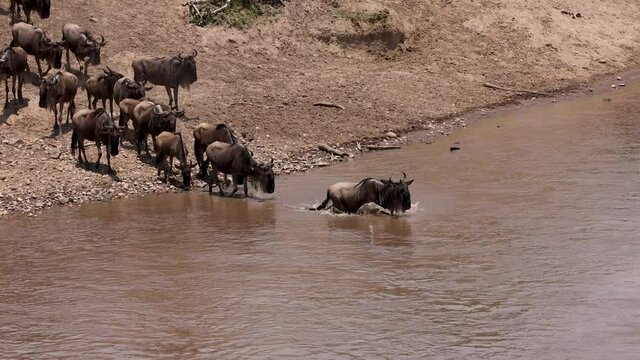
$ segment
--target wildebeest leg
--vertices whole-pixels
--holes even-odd
[[[234,186],[232,191],[230,195],[231,197],[237,192],[238,188],[238,180],[239,180],[237,175],[232,175]],[[246,182],[246,179],[245,180]]]
[[[26,21],[28,24],[32,24],[30,15],[31,13],[31,9],[26,8],[23,4],[23,10],[26,16]]]
[[[171,92],[171,88],[168,86],[165,87],[165,88],[168,95],[169,101],[169,105],[173,110],[173,98]]]
[[[66,66],[69,71],[71,69],[70,60],[69,52],[69,48],[66,48]]]
[[[16,94],[16,86],[15,88],[16,82],[16,75],[13,75],[12,78],[12,93],[14,101],[15,102],[17,103]]]
[[[40,62],[40,58],[39,60],[36,56],[36,62],[38,70],[39,75],[42,76],[43,76],[42,68]]]
[[[88,57],[84,62],[84,73],[85,79],[88,75],[88,65],[90,60]]]
[[[5,83],[5,95],[6,93],[4,108],[6,109],[8,106],[8,93],[9,89],[8,84],[8,78],[5,77],[4,81]]]
[[[82,71],[82,64],[80,59],[77,54],[74,54],[76,58],[80,71]]]
[[[88,101],[87,104],[89,105],[87,105],[90,110],[92,107],[92,96],[88,90],[87,92],[87,97]]]
[[[60,126],[60,131],[62,134],[62,123],[64,112],[64,103],[62,100],[60,103],[60,120],[59,118]],[[67,116],[67,122],[66,122],[68,125],[68,118]]]
[[[144,134],[143,139],[147,155],[150,156],[151,156],[148,146],[148,142],[147,137],[148,139],[148,134]]]
[[[108,173],[114,173],[114,172],[110,164],[110,158],[111,150],[110,146],[111,142],[111,138],[109,136],[108,143],[104,145],[106,145],[107,158],[108,168]]]
[[[243,188],[245,196],[246,197],[248,197],[248,177],[245,177],[244,179]]]
[[[47,63],[47,68],[44,72],[43,75],[47,75],[50,70],[52,69],[52,65],[48,62]]]
[[[106,113],[106,99],[102,99],[102,106]]]
[[[25,103],[24,102],[23,93],[22,95],[22,90],[24,83],[24,73],[21,73],[18,77],[18,98],[21,104]]]
[[[54,114],[54,129],[55,131],[58,127],[58,113],[57,104],[54,104],[53,108]],[[60,123],[60,134],[61,132],[61,121]]]
[[[96,163],[96,169],[98,169],[99,168],[100,160],[102,156],[101,144],[100,140],[96,140],[96,144],[98,151],[98,157]]]
[[[112,96],[109,100],[110,108],[110,115],[113,120],[113,98]]]
[[[94,97],[94,99],[92,103],[92,105],[93,109],[97,109],[97,106],[98,98]]]
[[[176,86],[174,89],[175,108],[177,112],[179,110],[178,105],[178,94],[179,86]]]
[[[158,151],[156,139],[156,136],[152,134],[151,133],[153,148],[155,153],[159,152]],[[173,163],[169,164],[172,165],[172,164]]]

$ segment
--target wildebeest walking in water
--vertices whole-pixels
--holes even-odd
[[[259,187],[260,191],[271,194],[275,191],[275,179],[273,171],[273,159],[268,163],[259,163],[252,157],[248,149],[239,143],[231,144],[216,141],[208,146],[206,150],[207,157],[201,168],[201,176],[206,179],[208,164],[211,163],[213,171],[207,180],[209,185],[209,192],[212,192],[213,183],[218,186],[220,195],[224,197],[224,193],[218,179],[218,172],[232,175],[234,184],[234,188],[230,196],[232,196],[238,191],[238,184],[242,183],[244,187],[244,194],[248,197],[248,183],[250,182],[255,189]]]
[[[44,76],[49,72],[51,68],[58,69],[62,68],[62,57],[63,47],[62,43],[52,41],[49,35],[42,29],[26,23],[23,22],[12,25],[12,40],[10,46],[14,47],[18,46],[24,49],[26,53],[35,57],[38,70],[40,76]],[[41,67],[40,60],[46,60],[48,67],[44,73]]]
[[[10,0],[10,10],[12,15],[12,19],[15,19],[16,8],[19,15],[19,9],[18,5],[22,5],[22,8],[26,16],[27,23],[32,23],[31,18],[31,11],[35,9],[41,19],[45,19],[49,18],[50,14],[50,9],[51,5],[50,0]]]
[[[113,172],[110,162],[110,157],[118,155],[119,138],[122,128],[116,126],[107,112],[102,107],[95,110],[85,109],[78,111],[72,118],[73,128],[71,144],[71,151],[74,156],[77,149],[78,153],[78,162],[89,166],[84,146],[84,141],[86,140],[95,142],[98,152],[98,157],[96,163],[96,169],[98,169],[102,155],[101,144],[105,144],[107,151],[107,163],[109,173]]]
[[[237,140],[231,129],[226,124],[222,123],[214,125],[204,122],[197,125],[193,131],[194,139],[194,153],[198,166],[201,167],[204,160],[204,154],[208,145],[216,141],[232,144],[237,143]],[[227,180],[227,173],[223,175],[226,185],[228,185]]]
[[[18,80],[18,100],[21,104],[24,101],[22,93],[22,89],[24,82],[24,74],[29,71],[29,68],[27,58],[27,53],[22,48],[16,47],[7,47],[2,53],[0,57],[0,79],[4,79],[5,85],[5,102],[4,107],[8,107],[8,96],[9,92],[8,77],[12,77],[12,91],[14,102],[16,99],[16,87],[15,89],[16,77]]]
[[[155,163],[158,169],[158,175],[159,177],[164,167],[165,174],[164,181],[168,184],[168,178],[173,166],[173,159],[174,157],[178,158],[179,163],[179,167],[175,167],[181,172],[183,179],[183,188],[188,189],[191,185],[191,171],[196,165],[187,162],[187,158],[188,152],[184,143],[182,136],[180,132],[173,133],[164,131],[157,136],[157,146],[158,148]],[[168,157],[169,161],[168,164],[163,164]]]
[[[177,56],[168,56],[164,57],[148,56],[137,59],[132,62],[132,66],[134,73],[134,81],[144,84],[148,81],[156,85],[165,86],[169,99],[169,104],[172,109],[178,110],[178,91],[179,87],[188,88],[197,81],[197,73],[195,57],[197,56],[197,51],[193,49],[193,54],[184,56],[182,52]],[[173,89],[173,97],[170,90]]]
[[[60,124],[60,133],[61,129],[63,112],[65,103],[69,101],[69,105],[66,118],[66,123],[69,124],[69,118],[73,116],[75,109],[75,98],[78,86],[78,78],[69,72],[59,71],[55,74],[42,80],[40,84],[40,93],[39,106],[54,111],[54,131]],[[58,126],[58,103],[59,105],[60,118]]]
[[[390,211],[392,215],[396,213],[405,212],[411,208],[411,201],[409,187],[415,180],[410,180],[406,181],[406,174],[403,173],[405,177],[399,181],[369,178],[366,178],[357,183],[347,182],[340,182],[332,185],[328,188],[326,198],[319,206],[310,210],[323,210],[332,207],[338,211],[349,213],[355,213],[365,204],[370,203],[374,203]]]
[[[101,48],[107,45],[103,35],[101,35],[101,41],[96,40],[90,32],[75,24],[67,23],[62,27],[63,40],[66,50],[66,56],[67,66],[70,68],[69,50],[75,55],[81,71],[84,71],[84,75],[87,77],[88,65],[99,65],[101,61],[100,58]]]

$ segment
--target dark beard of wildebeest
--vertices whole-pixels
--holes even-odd
[[[24,49],[26,53],[35,57],[39,75],[44,76],[49,72],[51,68],[60,69],[62,66],[62,53],[63,45],[60,43],[54,43],[43,29],[22,22],[12,25],[12,40],[10,46],[15,47],[19,46]],[[47,70],[43,73],[40,60],[46,60],[48,66]]]
[[[27,23],[31,23],[31,11],[35,9],[41,19],[45,19],[49,18],[50,14],[50,0],[11,0],[10,5],[10,10],[12,15],[12,19],[15,19],[15,11],[17,5],[22,5],[24,11],[26,16]],[[19,6],[18,8],[18,14],[19,12]]]
[[[22,48],[16,47],[9,47],[5,49],[0,57],[0,78],[3,78],[5,83],[5,102],[4,107],[8,107],[9,95],[8,77],[12,77],[12,92],[14,100],[23,103],[22,89],[24,82],[24,75],[29,70],[26,53]],[[16,100],[16,90],[15,88],[16,78],[18,78],[18,97]]]
[[[88,71],[88,65],[99,65],[101,61],[100,58],[101,48],[105,46],[106,42],[104,36],[100,35],[101,40],[99,41],[88,31],[75,24],[67,23],[62,27],[63,39],[64,45],[65,43],[67,64],[70,67],[69,51],[71,51],[75,56],[79,66],[86,76]],[[84,65],[80,62],[83,61]]]
[[[77,149],[78,151],[78,159],[79,163],[85,163],[88,167],[89,163],[86,156],[84,144],[84,140],[94,141],[98,151],[98,157],[96,163],[96,169],[98,169],[102,155],[101,144],[105,144],[107,148],[107,163],[109,173],[113,172],[110,161],[110,157],[118,155],[119,138],[122,128],[115,126],[112,119],[102,107],[93,111],[87,109],[79,111],[73,118],[73,128],[71,143],[71,151],[74,156]]]
[[[132,66],[134,73],[134,81],[144,84],[148,81],[156,85],[165,86],[169,99],[170,108],[178,110],[178,91],[179,87],[188,88],[197,81],[197,71],[195,58],[197,55],[197,51],[193,49],[193,54],[184,56],[182,52],[178,56],[156,57],[145,57],[137,59],[132,62]],[[173,97],[170,90],[173,89]]]
[[[411,199],[409,189],[409,185],[413,184],[413,180],[406,181],[406,173],[404,178],[398,181],[370,178],[366,178],[354,185],[353,183],[337,183],[329,187],[327,191],[326,199],[317,207],[310,210],[323,210],[328,208],[329,201],[333,207],[339,211],[350,213],[356,213],[362,205],[372,202],[390,211],[392,215],[399,212],[405,212],[411,208]]]
[[[255,161],[246,147],[237,143],[233,144],[229,144],[221,142],[214,142],[208,146],[206,152],[207,158],[203,163],[201,170],[203,174],[207,174],[208,165],[211,164],[213,170],[207,180],[209,187],[209,192],[212,192],[213,183],[218,186],[220,196],[225,195],[218,179],[218,172],[226,173],[232,175],[234,184],[234,188],[230,196],[232,196],[238,191],[238,184],[243,183],[245,196],[248,196],[248,183],[250,182],[254,188],[259,188],[261,192],[272,193],[275,191],[275,179],[273,171],[273,158],[269,164]]]

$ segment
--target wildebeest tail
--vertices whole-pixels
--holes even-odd
[[[69,111],[68,109],[71,119],[75,115],[76,107],[75,102],[76,101],[72,100],[69,105]]]
[[[330,200],[329,193],[329,191],[327,191],[326,199],[322,202],[319,206],[310,208],[309,210],[314,211],[326,210],[328,204]]]
[[[73,129],[72,133],[71,144],[71,152],[74,156],[76,152],[76,150],[78,147],[78,135],[76,129]]]
[[[204,161],[203,157],[203,153],[199,151],[201,146],[199,140],[194,135],[194,152],[196,159],[196,161],[199,166],[202,166],[203,161]]]

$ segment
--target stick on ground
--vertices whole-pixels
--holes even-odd
[[[342,110],[346,109],[341,105],[328,102],[317,102],[313,104],[313,106],[317,106],[328,107],[337,108]]]
[[[490,88],[496,90],[500,90],[514,92],[520,92],[533,94],[543,96],[548,96],[548,94],[546,93],[529,90],[523,89],[517,89],[504,87],[497,85],[489,83],[483,83],[482,85],[485,87]]]

